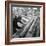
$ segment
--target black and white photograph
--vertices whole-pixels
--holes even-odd
[[[11,25],[12,30],[11,30],[13,35],[12,36],[12,37],[17,38],[22,38],[35,37],[40,37],[40,7],[24,7],[12,6],[12,7],[11,11],[12,9],[11,15],[12,13],[11,19],[11,23],[12,27]]]

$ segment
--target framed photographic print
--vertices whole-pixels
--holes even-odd
[[[17,1],[6,1],[5,4],[6,8],[5,6],[5,14],[6,12],[5,19],[5,26],[6,24],[5,29],[6,29],[5,36],[5,43],[8,44],[21,44],[32,43],[36,43],[45,42],[45,3],[41,2],[31,2]]]

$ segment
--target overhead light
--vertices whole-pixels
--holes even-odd
[[[37,10],[37,8],[32,8],[35,10]]]
[[[28,9],[30,9],[29,7]]]

